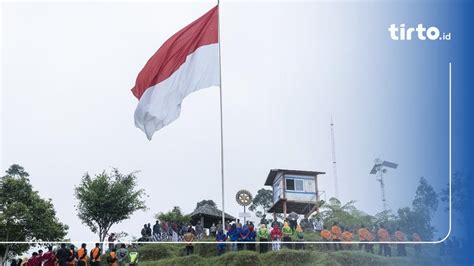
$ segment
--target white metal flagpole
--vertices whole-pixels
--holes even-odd
[[[223,117],[222,84],[222,78],[221,55],[221,51],[220,28],[220,0],[217,0],[218,10],[218,26],[219,60],[219,80],[220,78],[219,87],[220,112],[220,141],[221,163],[221,176],[222,210],[222,228],[225,233],[225,202],[224,195],[225,197],[224,188],[224,157],[223,138],[224,140],[223,131]]]

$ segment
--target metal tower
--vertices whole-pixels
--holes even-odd
[[[387,171],[386,167],[396,169],[398,166],[398,164],[386,161],[382,161],[381,159],[377,158],[374,161],[374,165],[371,171],[370,170],[370,174],[376,174],[377,178],[376,180],[380,182],[381,187],[381,191],[383,207],[384,212],[387,211],[387,205],[385,196],[385,192],[384,175]]]
[[[336,156],[335,144],[334,129],[334,125],[332,117],[331,118],[331,125],[330,123],[331,129],[331,134],[332,150],[332,154],[333,172],[334,179],[335,193],[335,197],[339,200],[340,200],[339,196],[338,185],[337,175]]]

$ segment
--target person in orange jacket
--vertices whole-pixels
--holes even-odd
[[[341,237],[342,231],[340,227],[338,225],[335,221],[331,229],[332,239],[335,242],[339,242],[341,241]],[[334,243],[334,248],[336,252],[339,249],[337,248],[342,249],[342,245],[339,243]]]
[[[404,233],[398,228],[397,227],[397,231],[394,234],[395,238],[397,242],[402,242],[406,241],[406,238]],[[405,244],[399,243],[401,244],[397,244],[397,256],[407,256],[406,249],[406,248]]]
[[[420,242],[421,240],[421,238],[415,231],[412,235],[412,241],[416,242]],[[421,244],[415,244],[414,247],[416,255],[419,255],[421,252]]]
[[[327,231],[327,226],[324,225],[323,228],[323,230],[321,230],[320,234],[324,242],[327,242],[331,241],[331,233],[328,229]],[[325,246],[327,250],[330,250],[330,246],[329,243],[325,243]]]
[[[74,245],[70,245],[69,256],[67,260],[68,264],[68,266],[75,266],[75,249]]]
[[[374,244],[372,243],[368,243],[364,245],[366,245],[366,251],[370,253],[374,254]],[[368,231],[368,236],[367,238],[368,242],[372,242],[376,239],[375,238],[372,232]]]
[[[359,239],[360,242],[368,242],[368,236],[369,232],[367,228],[364,227],[366,226],[362,224],[358,231],[358,235]],[[367,244],[365,243],[360,243],[359,245],[359,250],[360,250],[364,247],[366,248],[364,249],[368,252]]]
[[[87,264],[87,253],[86,244],[84,243],[80,246],[82,247],[78,249],[77,254],[77,265],[80,266],[86,266]]]
[[[379,241],[381,242],[385,242],[390,241],[390,236],[389,232],[385,229],[383,225],[380,225],[380,227],[377,233],[379,238]],[[391,249],[388,243],[380,243],[379,255],[382,255],[382,251],[384,256],[391,256]]]
[[[342,231],[341,237],[344,242],[352,242],[353,238],[353,234],[346,228],[342,228],[343,232]],[[344,248],[349,250],[352,249],[352,244],[348,243],[346,243],[345,245],[344,243]]]
[[[101,264],[101,253],[100,244],[98,243],[96,243],[95,246],[90,252],[91,266],[100,266]]]
[[[112,248],[108,255],[107,260],[108,266],[118,266],[117,263],[118,257],[117,259],[116,249],[114,248]]]

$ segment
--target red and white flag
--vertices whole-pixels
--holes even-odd
[[[137,77],[136,83],[132,90],[133,93],[139,100],[134,117],[136,126],[144,132],[150,141],[153,134],[179,117],[183,99],[192,92],[208,87],[220,85],[218,34],[218,5],[199,18],[169,38],[148,61]]]

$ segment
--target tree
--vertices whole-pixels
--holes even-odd
[[[29,177],[29,173],[27,173],[23,167],[17,164],[13,164],[5,171],[8,176],[12,176],[23,177],[25,178]]]
[[[388,209],[375,214],[374,217],[373,223],[370,225],[379,226],[383,225],[389,232],[393,232],[399,227],[398,222],[398,216],[393,213],[391,209]]]
[[[184,215],[181,210],[179,206],[174,206],[172,210],[165,213],[159,213],[155,215],[155,218],[161,221],[172,222],[187,224],[190,222],[191,218],[189,215]]]
[[[397,225],[400,229],[410,235],[415,232],[419,234],[423,239],[432,239],[434,230],[434,228],[426,218],[424,214],[418,211],[413,210],[408,207],[398,209],[398,214]]]
[[[416,192],[415,197],[412,203],[413,207],[411,211],[409,208],[401,209],[398,212],[401,225],[404,225],[404,223],[417,223],[416,228],[413,228],[424,239],[432,239],[435,231],[435,229],[431,224],[431,220],[434,213],[437,209],[439,201],[438,199],[438,195],[431,185],[427,181],[424,177],[421,177]]]
[[[68,226],[61,223],[56,216],[53,204],[50,199],[46,200],[40,197],[37,191],[34,191],[27,177],[30,176],[21,165],[14,164],[6,171],[7,175],[0,178],[0,240],[7,242],[12,241],[16,242],[39,241],[59,241],[63,239],[67,233]],[[0,262],[0,266],[7,259],[21,254],[30,248],[30,244],[0,244],[0,251],[1,255]]]
[[[451,203],[453,210],[459,211],[459,214],[455,216],[464,216],[473,213],[471,212],[464,212],[464,207],[468,206],[474,202],[474,195],[471,191],[472,186],[474,181],[470,178],[464,174],[460,172],[454,172],[452,175],[452,184]],[[447,187],[441,191],[440,196],[441,201],[448,203],[450,194],[449,193],[449,184],[447,184]],[[447,206],[445,211],[449,211],[449,206]],[[470,218],[465,220],[470,221]]]
[[[416,192],[415,198],[412,204],[415,211],[423,213],[431,220],[433,214],[437,209],[439,200],[438,199],[438,195],[431,185],[427,181],[424,177],[421,177]]]
[[[453,217],[465,230],[464,234],[466,239],[474,239],[474,231],[473,226],[470,226],[474,218],[474,212],[470,211],[466,211],[466,206],[471,206],[474,201],[474,193],[472,193],[471,189],[473,186],[474,180],[469,176],[464,173],[460,172],[454,172],[452,175],[451,185],[452,189],[450,196],[449,185],[447,183],[447,187],[441,191],[440,195],[441,197],[440,199],[447,204],[445,211],[449,211],[449,199],[451,195],[451,204],[452,210],[454,214]]]
[[[370,225],[374,219],[373,217],[359,210],[355,206],[355,201],[350,201],[343,205],[337,198],[332,197],[326,202],[322,205],[320,215],[323,219],[324,223],[331,225],[335,222],[337,222],[346,226],[350,226],[355,227],[361,224]]]
[[[272,205],[273,201],[273,194],[271,190],[266,189],[262,188],[263,189],[258,190],[256,195],[252,203],[249,207],[249,211],[254,211],[257,217],[261,218],[267,211]],[[263,211],[260,211],[255,212],[255,211],[259,208]]]
[[[137,188],[137,182],[136,171],[125,175],[120,173],[115,167],[110,173],[103,172],[92,177],[87,173],[83,176],[80,184],[75,189],[75,196],[78,201],[77,209],[78,215],[82,222],[88,226],[92,232],[98,234],[101,243],[106,237],[110,229],[113,225],[129,218],[134,212],[146,209],[145,203],[143,199],[146,195],[145,190]]]
[[[216,203],[212,200],[203,200],[199,202],[196,205],[196,209],[198,209],[200,207],[207,205],[212,207],[217,208],[217,207]]]

